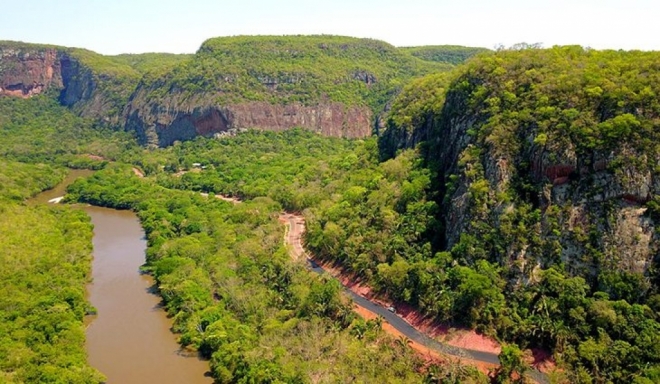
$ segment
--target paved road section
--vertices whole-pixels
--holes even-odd
[[[500,364],[498,355],[492,353],[451,346],[440,342],[421,332],[397,315],[386,308],[361,296],[344,286],[344,290],[357,305],[383,317],[391,325],[409,339],[429,348],[444,354],[492,364]],[[279,218],[288,228],[285,234],[285,242],[290,246],[292,258],[299,261],[305,260],[309,269],[319,274],[328,273],[325,269],[316,262],[311,257],[305,250],[302,243],[302,235],[305,230],[304,216],[290,213],[282,213]],[[541,384],[551,384],[547,375],[535,369],[531,369],[526,375]],[[240,200],[219,195],[215,197],[237,204]]]
[[[357,305],[383,317],[391,325],[409,339],[429,348],[445,354],[492,364],[500,364],[498,355],[492,353],[451,346],[440,342],[421,332],[397,315],[381,305],[375,303],[344,286],[344,290]],[[310,270],[319,274],[328,273],[325,269],[316,262],[307,254],[302,245],[301,236],[304,231],[304,217],[292,214],[284,214],[279,217],[289,226],[285,239],[291,247],[291,252],[294,259],[299,260],[305,259]],[[549,378],[543,373],[534,369],[529,371],[527,375],[537,382],[543,384],[550,384]]]

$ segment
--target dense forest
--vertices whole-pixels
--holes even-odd
[[[0,156],[4,159],[29,163],[41,163],[56,164],[73,168],[83,168],[96,169],[104,166],[108,162],[102,159],[113,160],[129,149],[136,145],[130,135],[100,126],[93,120],[79,117],[47,96],[38,96],[27,100],[16,98],[0,97],[0,126],[2,130],[0,137]]]
[[[305,246],[316,257],[340,267],[385,298],[410,305],[435,322],[473,328],[505,344],[501,358],[505,366],[492,375],[495,382],[525,381],[521,350],[540,349],[551,352],[561,371],[551,377],[558,382],[642,384],[660,382],[660,288],[657,221],[660,216],[658,124],[660,117],[660,53],[599,51],[577,47],[540,48],[524,45],[498,52],[447,46],[396,48],[380,41],[329,36],[305,37],[240,37],[209,39],[195,55],[124,55],[109,57],[74,49],[69,53],[92,71],[114,117],[127,101],[143,100],[156,110],[160,101],[174,97],[192,109],[202,99],[214,104],[254,101],[311,104],[324,100],[365,106],[385,114],[373,117],[379,136],[360,139],[329,138],[299,128],[280,132],[248,131],[212,139],[200,137],[161,149],[139,147],[118,121],[93,119],[80,104],[62,106],[62,94],[47,93],[26,100],[0,97],[0,207],[4,214],[2,237],[4,291],[0,310],[0,379],[51,382],[56,375],[71,374],[71,382],[99,381],[98,374],[85,365],[80,324],[87,309],[82,292],[89,270],[90,224],[83,214],[74,210],[24,206],[23,199],[56,183],[65,174],[61,167],[102,169],[91,178],[72,184],[67,200],[136,211],[148,236],[147,270],[154,275],[182,343],[208,356],[216,382],[485,382],[485,376],[454,364],[430,366],[411,351],[405,340],[394,340],[381,330],[381,321],[357,318],[337,281],[313,274],[290,259],[282,241],[284,227],[276,220],[281,211],[302,213],[306,221]],[[239,197],[245,202],[235,205],[211,197],[216,194]],[[35,238],[33,250],[11,245],[23,238]],[[57,286],[43,284],[51,273],[58,273]],[[28,333],[13,327],[25,323],[38,324]],[[131,168],[139,168],[147,177],[137,178]]]
[[[174,146],[180,162],[201,161],[212,169],[160,182],[166,186],[250,196],[268,194],[290,209],[305,210],[308,223],[307,246],[319,256],[335,260],[393,298],[413,304],[438,320],[465,324],[519,345],[548,348],[570,369],[571,381],[653,382],[658,380],[658,314],[654,251],[655,232],[629,233],[630,216],[651,226],[656,210],[655,188],[646,175],[656,173],[657,153],[654,137],[657,117],[657,53],[590,51],[575,46],[542,50],[504,51],[471,61],[451,75],[436,75],[411,83],[393,105],[390,140],[381,140],[381,156],[388,159],[397,148],[397,137],[422,142],[422,156],[400,153],[397,158],[375,165],[375,144],[366,139],[342,163],[322,162],[316,170],[303,152],[315,147],[302,139],[290,140],[302,145],[263,147],[256,138],[251,139],[263,152],[254,149],[242,154],[223,148],[228,157],[203,155],[220,143]],[[288,152],[304,158],[296,167],[282,165]],[[299,177],[283,175],[278,169],[300,169]],[[645,268],[634,267],[634,258],[642,258]],[[400,167],[405,161],[416,166]],[[333,177],[326,177],[326,164]]]
[[[87,364],[84,346],[85,337],[83,319],[89,308],[85,298],[85,285],[88,281],[91,258],[92,227],[86,214],[78,210],[52,208],[44,206],[27,206],[22,201],[42,190],[53,186],[64,178],[65,171],[61,168],[2,161],[0,163],[0,259],[0,355],[0,383],[101,383],[104,377]]]
[[[429,61],[445,63],[456,65],[462,64],[470,58],[478,54],[490,52],[491,51],[485,48],[444,45],[438,46],[402,47],[400,50],[407,52],[418,58]]]
[[[317,161],[345,162],[344,170],[354,167],[354,152],[366,143],[342,139],[329,139],[297,129],[284,134],[251,132],[223,141],[200,140],[157,151],[140,149],[119,132],[107,131],[75,115],[43,96],[25,100],[4,98],[5,157],[33,164],[10,162],[2,165],[4,195],[11,205],[6,207],[6,226],[23,223],[3,232],[3,247],[8,247],[6,263],[17,266],[3,270],[2,280],[8,293],[2,304],[4,317],[0,321],[0,326],[7,330],[2,349],[7,358],[2,368],[3,380],[14,382],[100,382],[103,377],[85,365],[82,328],[82,316],[90,310],[82,295],[90,268],[91,227],[85,213],[64,207],[24,206],[21,201],[37,192],[50,187],[63,178],[65,171],[41,163],[104,169],[88,180],[72,185],[68,199],[137,211],[149,239],[147,270],[155,276],[182,344],[197,350],[210,359],[211,371],[218,382],[308,382],[312,376],[324,381],[417,382],[443,375],[461,382],[484,383],[486,377],[473,369],[456,364],[430,365],[414,353],[405,339],[395,339],[382,331],[380,319],[366,321],[355,315],[337,280],[317,276],[291,260],[282,242],[283,228],[276,218],[283,206],[270,198],[258,198],[237,206],[187,191],[176,191],[184,186],[171,182],[165,172],[187,167],[205,153],[196,145],[231,147],[236,159],[250,143],[286,153],[292,143],[299,142],[299,156],[316,170]],[[287,171],[289,155],[280,158],[282,168],[268,170],[273,177],[298,177],[296,170]],[[20,254],[16,245],[41,233],[27,254]],[[130,166],[112,163],[134,163],[154,179],[137,179]],[[22,317],[36,325],[30,334],[19,332]],[[247,198],[263,195],[266,190],[255,187],[250,194],[232,191]],[[367,141],[372,161],[378,156],[374,139]],[[190,171],[181,177],[185,180],[198,174]],[[281,200],[292,208],[293,200]],[[58,278],[44,271],[48,267]],[[57,285],[42,284],[57,280]],[[326,174],[327,178],[344,175]]]
[[[531,49],[504,51],[474,59],[447,78],[429,77],[406,89],[399,98],[404,103],[390,115],[389,132],[381,138],[384,159],[392,156],[400,146],[422,142],[423,156],[433,176],[435,199],[441,207],[435,218],[440,222],[436,260],[447,260],[445,275],[434,273],[436,288],[409,287],[412,269],[393,291],[435,292],[428,313],[449,320],[458,320],[517,343],[547,347],[575,372],[574,382],[659,382],[658,320],[657,239],[655,217],[658,188],[654,181],[658,170],[657,128],[660,56],[656,53],[584,50],[580,47],[558,47],[550,49]]]
[[[178,65],[162,77],[149,79],[153,84],[143,84],[144,88],[150,90],[147,96],[149,102],[159,99],[166,99],[180,91],[182,99],[212,98],[215,104],[237,103],[243,101],[264,101],[288,104],[295,102],[314,105],[325,98],[348,105],[368,105],[375,109],[382,109],[397,87],[412,77],[449,69],[451,65],[419,60],[382,41],[335,36],[304,36],[287,37],[265,36],[239,36],[228,38],[216,38],[205,41],[193,58]]]
[[[68,199],[123,209],[135,209],[147,234],[148,244],[146,269],[155,275],[168,312],[174,320],[174,331],[181,333],[180,340],[183,345],[194,347],[209,359],[214,378],[221,383],[273,382],[306,383],[313,379],[322,382],[420,382],[431,375],[445,374],[461,382],[485,382],[485,378],[475,370],[452,365],[427,367],[405,342],[392,338],[382,331],[379,320],[364,321],[353,313],[350,302],[341,295],[341,286],[336,280],[311,273],[300,264],[292,262],[282,242],[283,229],[276,219],[283,207],[268,197],[261,197],[236,205],[197,193],[168,189],[135,176],[129,167],[112,166],[85,180],[80,180],[69,187]]]

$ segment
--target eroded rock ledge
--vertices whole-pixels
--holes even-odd
[[[276,105],[265,102],[249,102],[223,106],[196,107],[191,110],[156,107],[150,108],[150,112],[139,109],[128,109],[126,130],[135,130],[141,143],[153,146],[166,146],[178,141],[188,140],[198,136],[211,136],[228,131],[252,128],[264,130],[282,131],[296,127],[307,129],[326,136],[356,138],[369,136],[372,132],[372,112],[368,107],[347,106],[341,103],[331,102],[310,106],[300,104]]]

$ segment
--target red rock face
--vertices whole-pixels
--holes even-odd
[[[211,110],[209,114],[203,115],[197,118],[190,118],[192,124],[195,128],[196,134],[206,136],[218,132],[227,131],[227,122],[223,116],[216,110]]]
[[[5,95],[25,98],[42,93],[52,86],[62,88],[62,81],[60,63],[58,52],[54,49],[48,49],[40,51],[23,52],[16,50],[7,49],[0,51],[0,61],[2,61],[2,67],[0,71],[0,95]]]
[[[569,176],[575,171],[575,167],[571,165],[554,165],[547,167],[545,173],[548,179],[552,181],[553,185],[563,185],[569,181]]]

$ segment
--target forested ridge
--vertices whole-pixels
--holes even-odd
[[[253,138],[258,149],[226,157],[203,156],[217,144],[186,144],[169,150],[178,153],[179,165],[197,160],[212,169],[160,181],[166,186],[250,196],[269,194],[290,209],[304,210],[308,221],[307,246],[319,256],[335,261],[369,281],[377,289],[395,299],[410,303],[437,320],[464,324],[523,347],[547,347],[568,370],[565,377],[571,382],[654,382],[658,380],[658,325],[655,216],[657,190],[653,181],[657,162],[657,81],[658,57],[657,53],[593,51],[573,46],[542,50],[505,51],[475,59],[451,75],[436,75],[411,83],[393,104],[389,129],[381,141],[381,156],[386,159],[401,145],[421,143],[422,157],[406,152],[375,167],[374,143],[367,140],[342,162],[329,162],[332,177],[325,178],[325,167],[315,169],[295,145],[264,148]],[[298,166],[285,167],[282,153],[295,153],[301,160]],[[298,178],[279,170],[301,169]],[[300,138],[303,147],[315,148]]]
[[[162,72],[189,56],[158,53],[106,56],[86,49],[10,41],[0,41],[0,95],[8,90],[28,95],[46,94],[57,99],[60,104],[68,107],[77,115],[93,118],[97,124],[116,129],[123,125],[123,109],[143,76]]]
[[[29,73],[21,73],[20,61],[36,60],[46,52],[53,52],[61,62],[53,65],[63,74],[54,73],[65,89],[48,89],[49,84],[38,84],[53,96],[60,91],[59,101],[79,114],[95,118],[115,127],[123,127],[122,110],[136,94],[150,92],[146,101],[151,103],[180,92],[186,101],[208,99],[201,104],[222,104],[246,101],[264,101],[287,104],[295,102],[314,104],[327,100],[340,102],[349,105],[366,105],[380,111],[403,83],[413,77],[437,71],[445,71],[464,60],[480,49],[454,46],[437,47],[396,48],[382,41],[329,35],[313,36],[244,36],[215,38],[205,41],[195,55],[178,55],[162,53],[128,54],[108,56],[84,49],[9,41],[0,41],[0,50],[5,52],[6,58],[0,64],[0,76],[10,76],[10,86],[27,88],[42,80],[30,77],[47,75],[38,73],[46,68],[31,69]],[[418,52],[435,52],[434,58],[421,60],[417,59]]]
[[[57,97],[59,103],[69,108],[77,115],[94,119],[95,124],[108,128],[121,129],[136,133],[141,143],[165,147],[178,140],[189,140],[197,136],[211,136],[222,132],[253,128],[278,131],[298,127],[312,130],[328,136],[365,137],[381,126],[380,118],[387,110],[392,99],[410,79],[426,74],[448,71],[478,50],[462,47],[429,47],[438,57],[419,59],[409,49],[397,48],[383,41],[328,35],[309,36],[236,36],[207,39],[194,55],[175,55],[158,53],[106,56],[85,49],[0,41],[3,59],[0,63],[0,94],[28,97],[43,93]]]
[[[653,52],[591,51],[580,47],[557,47],[550,49],[530,49],[503,51],[474,59],[447,78],[429,77],[406,89],[394,104],[389,123],[390,130],[381,139],[382,156],[391,157],[397,148],[421,142],[426,162],[433,175],[435,199],[442,207],[436,216],[440,230],[435,260],[449,260],[454,266],[445,270],[445,282],[434,288],[407,288],[417,292],[436,292],[429,313],[444,319],[467,323],[525,346],[543,346],[553,351],[557,359],[570,366],[572,382],[657,382],[660,357],[658,334],[657,226],[656,221],[658,140],[660,54]],[[400,293],[414,281],[412,271],[403,267],[403,283],[392,290]]]
[[[336,36],[244,36],[215,38],[205,41],[192,59],[178,65],[162,77],[151,80],[156,86],[145,84],[145,89],[151,89],[148,100],[168,98],[174,93],[181,93],[184,99],[211,97],[216,104],[236,103],[243,101],[264,101],[288,104],[295,102],[306,104],[316,104],[325,98],[349,105],[367,105],[375,109],[382,109],[388,99],[401,83],[412,77],[437,71],[450,69],[451,65],[419,60],[382,41]]]
[[[489,49],[484,48],[447,45],[441,45],[437,46],[429,46],[407,47],[403,47],[399,49],[423,60],[446,63],[454,65],[458,65],[463,63],[472,57],[479,54],[491,52]]]

